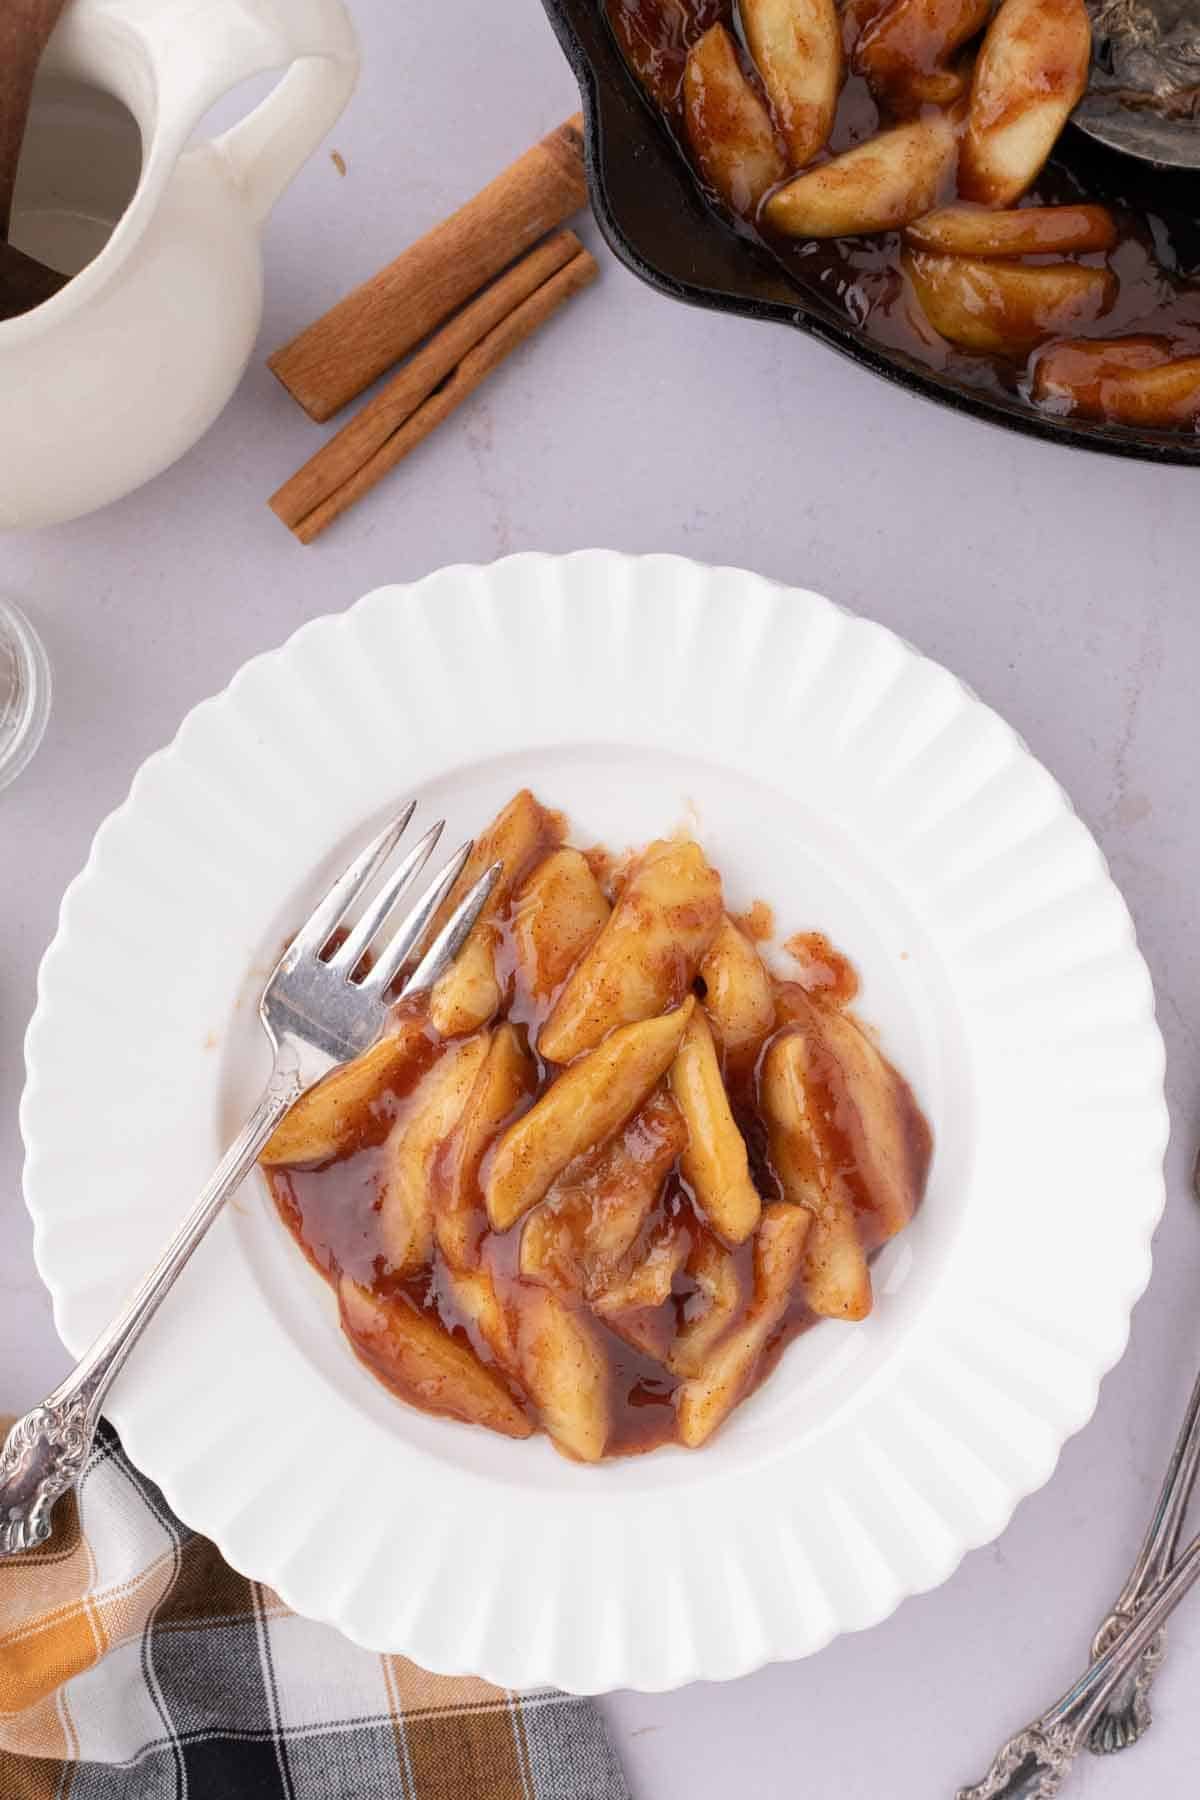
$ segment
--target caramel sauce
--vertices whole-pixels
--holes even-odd
[[[426,1027],[431,1057],[419,1056],[375,1095],[368,1110],[371,1122],[350,1153],[318,1166],[266,1167],[264,1172],[279,1215],[314,1268],[334,1286],[343,1272],[369,1289],[436,1318],[448,1333],[469,1344],[481,1362],[499,1374],[522,1407],[528,1404],[454,1297],[438,1250],[419,1272],[399,1275],[388,1263],[379,1222],[386,1156],[382,1138],[410,1112],[417,1087],[438,1049],[437,1033]],[[676,1440],[675,1396],[681,1382],[660,1360],[682,1326],[704,1309],[704,1295],[685,1265],[700,1240],[716,1236],[699,1213],[677,1162],[673,1165],[621,1263],[635,1269],[650,1248],[669,1234],[681,1234],[686,1253],[662,1305],[624,1314],[620,1332],[590,1310],[587,1314],[607,1362],[612,1424],[606,1455],[635,1455]],[[806,985],[775,981],[776,1023],[755,1059],[723,1070],[734,1116],[746,1140],[752,1176],[765,1204],[784,1195],[771,1161],[759,1090],[762,1061],[770,1042],[810,1011],[858,989],[852,966],[818,933],[802,937],[821,942],[824,968],[838,968],[838,981]],[[492,923],[498,939],[496,965],[504,998],[502,1016],[518,1027],[535,1061],[537,1086],[519,1111],[547,1089],[560,1071],[536,1055],[537,1034],[563,985],[546,995],[532,992],[517,952],[510,909]],[[879,1242],[869,1191],[857,1163],[845,1086],[832,1066],[817,1072],[817,1102],[837,1168],[852,1192],[865,1251]],[[520,1274],[520,1245],[529,1214],[504,1233],[489,1230],[480,1189],[477,1200],[479,1257],[511,1319],[528,1282]],[[906,1083],[892,1071],[903,1106],[914,1194],[922,1193],[932,1148],[930,1130]],[[767,1378],[788,1343],[818,1321],[797,1298],[768,1342],[742,1398]],[[600,1184],[603,1159],[586,1150],[558,1179],[587,1191],[594,1162]],[[753,1238],[731,1251],[744,1301],[754,1289]],[[390,1387],[387,1365],[351,1339],[364,1366]]]
[[[755,899],[744,914],[731,914],[732,922],[753,944],[766,943],[774,936],[775,926],[773,910],[767,902],[761,899]]]
[[[669,119],[679,122],[682,81],[689,48],[712,24],[729,19],[729,0],[638,0],[607,0],[607,17],[624,55],[645,89]]]
[[[732,218],[697,173],[696,180],[728,228],[747,234],[770,251],[800,290],[825,302],[874,343],[983,392],[1024,400],[1032,409],[1063,412],[1063,400],[1040,402],[1034,396],[1034,374],[1040,349],[1016,358],[962,350],[938,335],[926,319],[901,265],[902,240],[898,232],[829,240],[795,240]],[[1177,210],[1147,208],[1130,193],[1092,191],[1071,166],[1062,142],[1023,199],[1034,205],[1060,205],[1103,200],[1113,214],[1119,237],[1109,253],[1072,253],[1070,260],[1086,267],[1111,268],[1117,279],[1116,301],[1097,320],[1073,324],[1069,337],[1106,339],[1150,333],[1165,341],[1173,358],[1200,355],[1200,230],[1195,219]],[[681,83],[689,47],[716,21],[738,30],[730,0],[603,0],[608,21],[633,71],[659,109],[681,155],[691,163],[681,124]],[[873,136],[884,120],[864,78],[851,73],[844,84],[827,150],[810,167]],[[1177,428],[1200,434],[1200,417]],[[1020,259],[1035,266],[1058,258],[1034,256]],[[758,83],[748,57],[743,58],[749,76]]]
[[[831,1005],[846,1006],[859,994],[859,978],[851,962],[834,947],[826,935],[818,931],[797,932],[784,941],[783,948],[801,967],[800,983],[810,995],[817,995]]]

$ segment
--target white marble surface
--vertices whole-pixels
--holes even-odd
[[[572,83],[535,0],[422,9],[358,0],[365,64],[360,93],[330,141],[348,164],[344,179],[321,151],[277,210],[266,237],[268,300],[260,354],[218,427],[173,470],[122,504],[68,527],[0,540],[0,579],[44,633],[58,689],[43,751],[0,808],[0,1408],[29,1404],[65,1366],[33,1262],[20,1189],[21,1040],[61,893],[141,761],[248,657],[379,583],[525,547],[669,549],[814,587],[890,625],[957,672],[1007,716],[1072,793],[1130,901],[1158,991],[1174,1129],[1152,1287],[1136,1311],[1129,1353],[1104,1385],[1097,1415],[996,1545],[970,1556],[954,1578],[864,1637],[844,1639],[805,1665],[776,1667],[734,1685],[605,1702],[637,1800],[719,1800],[734,1790],[757,1799],[935,1800],[981,1770],[996,1741],[1064,1686],[1133,1554],[1199,1355],[1200,1220],[1187,1180],[1200,1114],[1200,962],[1194,898],[1200,878],[1196,671],[1200,663],[1200,477],[1034,445],[912,401],[792,333],[679,308],[645,290],[603,253],[603,279],[317,548],[299,549],[265,508],[265,496],[320,440],[263,367],[262,356],[574,108]],[[1180,1800],[1196,1791],[1200,1733],[1191,1698],[1200,1672],[1200,1600],[1175,1627],[1151,1737],[1127,1758],[1081,1766],[1072,1789],[1084,1800]]]

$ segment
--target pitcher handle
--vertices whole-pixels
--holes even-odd
[[[276,87],[247,117],[202,148],[202,154],[220,156],[253,219],[259,223],[338,116],[353,89],[358,69],[357,40],[343,0],[77,0],[66,11],[52,43],[62,72],[103,79],[126,103],[142,125],[147,144],[146,176],[156,167],[173,168],[203,113],[243,80],[268,71],[287,71]]]
[[[260,223],[339,116],[355,86],[358,70],[358,54],[354,28],[340,0],[238,0],[240,13],[258,29],[257,70],[292,65],[275,89],[246,117],[214,140],[214,147],[224,157],[252,217]]]
[[[358,74],[358,52],[354,29],[341,0],[237,0],[238,11],[257,39],[250,68],[243,67],[240,76],[286,66],[288,71],[269,95],[242,120],[213,140],[213,146],[224,159],[247,208],[256,223],[264,220],[295,175],[334,124],[352,93]]]

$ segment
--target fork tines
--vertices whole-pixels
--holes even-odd
[[[368,902],[359,918],[347,930],[347,914],[390,858],[413,816],[417,802],[411,801],[391,820],[339,876],[291,943],[295,954],[316,956],[349,981],[427,865],[443,833],[445,820],[435,821]],[[381,1000],[420,946],[430,926],[460,878],[474,847],[471,839],[459,847],[424,888],[391,937],[379,947],[362,979],[355,984],[366,994]],[[403,990],[413,994],[431,986],[453,961],[488,900],[502,869],[496,862],[471,887],[437,935]]]

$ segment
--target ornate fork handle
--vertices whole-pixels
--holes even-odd
[[[1168,1617],[1200,1575],[1200,1535],[1192,1541],[1166,1577],[1145,1597],[1135,1617],[1064,1695],[1046,1713],[1009,1739],[1001,1748],[982,1782],[958,1790],[957,1800],[1052,1800],[1116,1687],[1126,1680],[1157,1636]]]
[[[77,1482],[87,1462],[103,1402],[110,1384],[230,1194],[240,1185],[282,1116],[307,1085],[296,1060],[290,1055],[280,1058],[258,1106],[217,1167],[190,1214],[117,1317],[94,1342],[71,1374],[40,1404],[14,1423],[0,1451],[0,1555],[35,1547],[49,1538],[51,1511],[58,1498]]]
[[[1100,1626],[1092,1643],[1092,1657],[1100,1657],[1133,1617],[1147,1594],[1163,1579],[1173,1562],[1185,1514],[1200,1465],[1200,1375],[1193,1388],[1147,1533],[1128,1579],[1110,1614]],[[1151,1722],[1148,1693],[1165,1655],[1165,1635],[1161,1632],[1153,1638],[1124,1681],[1118,1683],[1092,1726],[1088,1748],[1100,1754],[1121,1750],[1136,1742]]]

